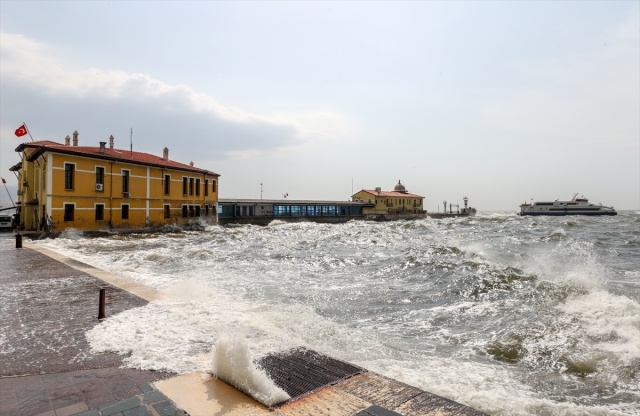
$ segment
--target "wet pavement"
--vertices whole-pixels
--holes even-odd
[[[105,287],[107,316],[132,308],[145,305],[147,301],[29,248],[16,248],[15,236],[10,233],[0,233],[0,346],[0,416],[44,415],[59,416],[84,412],[88,415],[127,414],[146,415],[167,415],[184,414],[150,383],[174,375],[167,373],[120,368],[124,357],[113,353],[92,352],[84,333],[97,325],[99,290]]]

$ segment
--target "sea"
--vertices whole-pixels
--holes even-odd
[[[355,221],[339,224],[271,222],[268,226],[205,226],[190,231],[172,228],[153,234],[117,234],[96,238],[70,229],[56,239],[38,240],[36,244],[151,287],[167,295],[160,300],[109,317],[86,334],[93,350],[121,353],[127,367],[185,373],[215,371],[214,351],[222,345],[235,346],[254,360],[271,353],[303,346],[495,415],[640,415],[640,211],[623,211],[612,217],[522,217],[513,212],[480,212],[474,217],[383,222]]]

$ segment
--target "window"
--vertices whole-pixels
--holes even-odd
[[[65,189],[68,190],[73,190],[74,184],[74,175],[75,165],[73,164],[65,163]]]
[[[216,182],[214,179],[212,182],[212,192],[214,192],[215,194],[216,190]]]
[[[96,178],[96,185],[100,185],[104,185],[104,174],[105,170],[104,167],[97,167],[95,168]],[[104,189],[100,186],[96,186],[96,190],[102,190]]]
[[[64,220],[65,222],[70,221],[74,221],[74,211],[75,205],[73,204],[64,204]]]
[[[196,179],[195,182],[195,195],[198,196],[200,195],[200,179]]]
[[[209,204],[205,205],[205,216],[209,216],[209,205],[207,205]],[[205,185],[205,189],[206,191],[206,187]]]
[[[130,174],[129,170],[122,170],[122,192],[124,193],[128,193],[129,191],[129,178]]]
[[[128,220],[129,218],[129,204],[124,204],[122,205],[121,206],[121,214],[122,220]]]
[[[166,219],[170,218],[170,205],[164,205],[164,218]]]
[[[207,179],[205,179],[204,184],[204,196],[208,196],[208,188],[209,180]]]
[[[187,205],[183,205],[182,208],[182,217],[184,218],[188,217],[188,209]]]
[[[189,195],[193,195],[194,193],[194,178],[189,178]]]
[[[171,179],[170,175],[166,174],[164,176],[164,193],[165,195],[169,195],[170,193],[170,183]]]
[[[104,220],[104,204],[96,204],[95,209],[95,220],[98,221]]]
[[[184,177],[183,178],[183,195],[187,195],[187,188],[188,178]]]
[[[196,217],[200,217],[201,215],[201,209],[200,205],[196,205],[195,208],[195,215]]]
[[[193,205],[189,205],[189,217],[194,217],[194,207]]]

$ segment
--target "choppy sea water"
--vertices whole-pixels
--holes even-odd
[[[217,226],[195,231],[88,238],[73,230],[56,239],[35,243],[166,292],[166,299],[110,317],[86,334],[93,348],[128,354],[127,365],[137,368],[182,372],[211,370],[212,348],[223,338],[243,339],[252,357],[302,345],[495,415],[640,415],[640,212],[621,212],[617,217],[520,217],[512,213],[484,213],[476,217],[380,223],[357,221],[336,225],[309,223],[273,223],[268,226]]]

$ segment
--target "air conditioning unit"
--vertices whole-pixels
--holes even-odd
[[[96,191],[103,191],[104,189],[104,185],[102,184],[96,184]]]
[[[130,195],[129,192],[123,192],[123,198],[129,198]]]

